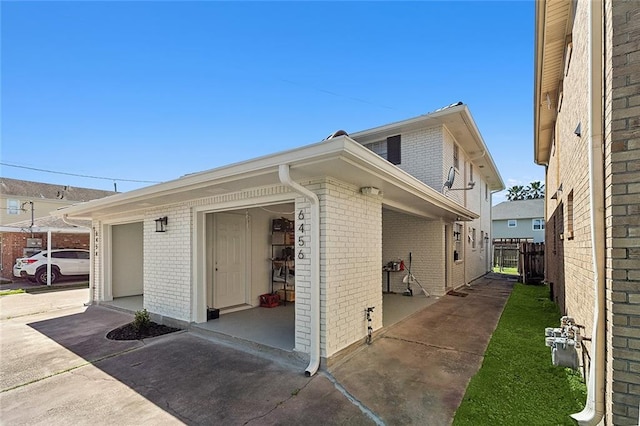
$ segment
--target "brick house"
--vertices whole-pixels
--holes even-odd
[[[363,342],[367,334],[366,307],[377,307],[371,325],[375,331],[383,327],[383,291],[404,291],[403,274],[386,273],[381,269],[387,262],[412,258],[412,272],[434,298],[472,281],[490,271],[490,257],[481,235],[490,234],[491,193],[505,187],[466,105],[459,103],[425,115],[348,135],[341,131],[319,143],[183,177],[179,179],[60,210],[69,219],[92,219],[92,301],[103,304],[141,294],[141,304],[159,320],[193,327],[207,322],[209,308],[219,309],[222,319],[260,306],[261,296],[271,291],[274,250],[273,220],[283,217],[295,223],[291,259],[295,264],[295,314],[292,320],[292,352],[309,360],[308,374],[314,374],[321,361],[327,361]],[[452,185],[443,185],[454,172],[456,177]]]
[[[574,317],[592,340],[581,345],[587,373],[588,393],[586,409],[572,416],[582,424],[638,425],[639,419],[640,389],[640,70],[640,3],[631,1],[548,0],[536,2],[534,138],[535,162],[546,167],[546,278],[563,313]]]
[[[50,216],[35,219],[32,227],[30,220],[19,222],[6,226],[0,226],[1,262],[1,277],[8,280],[13,280],[13,266],[17,258],[26,257],[36,252],[49,249],[49,243],[51,248],[68,248],[89,249],[91,221],[77,221],[77,226],[65,223],[59,218]]]

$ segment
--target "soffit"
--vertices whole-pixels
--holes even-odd
[[[568,30],[568,23],[572,2],[564,0],[541,0],[536,3],[535,67],[534,98],[534,161],[538,164],[546,164],[548,161],[552,143],[559,90],[564,70],[564,59]]]

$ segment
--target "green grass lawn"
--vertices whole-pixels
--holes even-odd
[[[15,294],[19,294],[24,293],[26,292],[22,289],[17,289],[13,290],[4,290],[0,291],[0,296],[5,296]]]
[[[482,367],[472,379],[454,419],[453,425],[576,425],[569,415],[581,411],[586,397],[586,388],[579,374],[568,369],[552,366],[550,350],[544,343],[544,327],[557,327],[561,316],[556,305],[548,299],[549,290],[547,286],[524,285],[519,283],[514,288],[487,349]]]
[[[505,274],[515,275],[519,275],[519,273],[517,267],[510,268],[508,267],[502,268],[502,272],[499,267],[493,267],[493,272]]]

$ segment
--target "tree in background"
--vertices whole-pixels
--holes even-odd
[[[515,185],[507,189],[507,200],[512,201],[531,199],[537,199],[544,198],[544,185],[539,181],[532,182],[526,187],[519,185]]]

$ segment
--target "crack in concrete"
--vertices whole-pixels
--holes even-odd
[[[385,422],[376,414],[363,403],[354,396],[349,392],[329,373],[323,370],[320,374],[324,375],[334,386],[337,390],[341,393],[354,405],[364,414],[372,420],[376,425],[381,426],[385,426]]]
[[[274,407],[270,409],[265,413],[254,417],[246,421],[243,425],[247,425],[252,422],[263,418],[267,416],[277,409],[280,406],[284,404],[288,401],[297,396],[313,381],[315,377],[312,377],[305,385],[294,393],[292,392],[290,396],[281,401],[277,402]]]
[[[389,336],[382,336],[385,338],[419,345],[429,347],[457,352],[482,357],[485,355],[483,354],[479,354],[474,352],[466,351],[449,347],[437,345],[430,344],[423,342],[417,341],[401,338]]]

